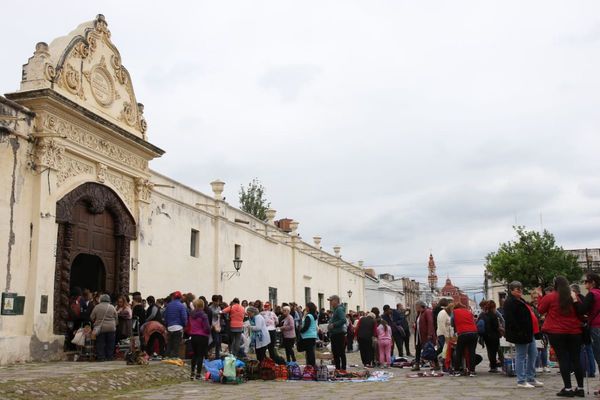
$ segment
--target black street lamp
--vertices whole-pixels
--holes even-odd
[[[221,274],[221,280],[225,280],[223,279],[229,280],[234,276],[239,276],[239,271],[241,267],[243,261],[238,258],[233,259],[233,264],[235,271],[222,271]]]

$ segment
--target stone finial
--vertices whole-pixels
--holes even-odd
[[[276,214],[276,210],[270,208],[266,210],[267,223],[270,225],[274,225],[275,224],[274,221]]]
[[[315,247],[321,249],[321,242],[322,238],[319,236],[314,236],[313,239]]]
[[[290,222],[290,227],[292,235],[296,236],[297,235],[297,231],[299,224],[299,222],[297,221],[294,221]]]
[[[339,258],[340,256],[341,247],[339,246],[334,246],[333,248],[335,255],[335,256]]]
[[[225,183],[222,181],[218,179],[210,183],[212,190],[213,191],[215,200],[223,200],[222,194],[224,190]]]
[[[43,42],[37,42],[35,50],[34,55],[41,55],[50,56],[48,43]]]

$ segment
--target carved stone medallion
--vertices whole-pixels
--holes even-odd
[[[94,97],[98,103],[105,107],[111,106],[115,98],[114,82],[113,81],[108,70],[103,65],[97,65],[90,71],[89,78],[91,90]]]

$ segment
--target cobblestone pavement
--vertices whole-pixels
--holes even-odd
[[[370,382],[362,383],[340,382],[298,382],[294,381],[278,382],[251,381],[240,385],[225,385],[206,382],[190,382],[143,391],[136,391],[114,397],[124,399],[177,399],[220,398],[300,399],[351,399],[388,399],[397,398],[420,399],[450,399],[454,400],[511,398],[516,399],[545,399],[556,398],[555,393],[562,389],[562,381],[557,373],[558,369],[553,369],[551,373],[543,373],[537,378],[546,384],[543,388],[527,389],[517,389],[516,379],[507,377],[501,374],[491,374],[487,372],[487,361],[478,367],[478,377],[408,378],[409,369],[392,368],[388,370],[395,376],[388,382]],[[357,353],[348,354],[350,364],[359,364],[359,358]],[[599,386],[597,379],[590,379],[590,391]]]
[[[225,385],[206,382],[187,382],[189,364],[183,367],[153,363],[149,366],[128,366],[122,361],[107,363],[68,362],[34,363],[0,368],[0,399],[28,399],[37,398],[66,400],[83,398],[106,399],[187,399],[212,398],[301,399],[338,399],[345,398],[368,399],[392,399],[396,398],[421,399],[457,399],[461,400],[476,399],[497,399],[508,397],[515,399],[552,399],[563,385],[556,368],[550,373],[543,373],[537,378],[546,384],[543,388],[529,389],[517,389],[515,378],[508,378],[500,374],[489,374],[486,360],[478,368],[478,377],[408,378],[409,369],[392,368],[387,370],[395,376],[390,381],[361,383],[339,382],[252,381],[241,385]],[[359,364],[359,353],[352,353],[348,355],[349,365]],[[590,378],[590,392],[600,387],[597,378]],[[589,398],[595,397],[590,393]]]

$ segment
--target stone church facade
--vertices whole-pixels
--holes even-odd
[[[82,24],[69,34],[49,43],[38,43],[33,55],[24,66],[20,90],[0,97],[0,241],[0,283],[2,291],[2,312],[0,316],[0,364],[22,361],[55,359],[61,357],[68,314],[70,289],[75,285],[115,294],[135,292],[162,297],[175,290],[205,295],[222,294],[226,300],[234,297],[303,303],[308,300],[326,306],[326,297],[338,293],[351,309],[364,309],[364,269],[343,260],[337,247],[332,254],[321,250],[319,238],[308,244],[297,234],[298,222],[290,223],[291,232],[285,232],[274,225],[275,212],[271,209],[268,221],[261,221],[229,205],[223,198],[224,182],[211,182],[213,195],[206,195],[150,169],[148,164],[165,152],[149,142],[142,104],[136,99],[131,78],[112,39],[105,18],[100,14],[95,20]],[[239,272],[234,269],[233,259],[242,260]]]

